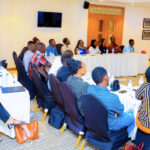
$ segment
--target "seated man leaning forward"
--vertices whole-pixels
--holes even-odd
[[[99,99],[98,100],[102,102],[106,108],[108,112],[108,129],[111,130],[115,131],[127,127],[128,134],[130,133],[133,128],[135,124],[134,115],[131,113],[125,113],[124,111],[124,107],[121,103],[118,96],[115,94],[110,92],[107,88],[107,86],[109,82],[109,78],[107,72],[104,68],[100,67],[98,67],[94,69],[92,73],[92,77],[96,85],[93,85],[89,86],[87,93],[95,96]]]

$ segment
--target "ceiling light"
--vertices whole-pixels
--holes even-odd
[[[136,5],[134,3],[130,3],[131,7],[132,6]]]

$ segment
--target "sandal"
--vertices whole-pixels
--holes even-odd
[[[14,119],[13,118],[13,123],[12,124],[8,124],[8,128],[11,129],[12,129],[13,126],[17,126],[23,124],[25,122],[16,123],[14,122],[18,120]]]

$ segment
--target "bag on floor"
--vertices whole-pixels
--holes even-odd
[[[28,124],[23,124],[16,126],[15,127],[16,140],[19,144],[24,143],[30,140],[38,139],[39,138],[38,133],[38,122],[36,121],[34,121]]]
[[[53,108],[50,114],[50,116],[48,122],[49,124],[58,129],[60,129],[62,126],[64,121],[65,113],[60,109],[56,107],[54,108]]]
[[[129,144],[128,141],[125,145],[125,146],[122,147],[121,150],[142,150],[144,146],[144,143],[142,143],[138,146],[137,146],[134,144]]]

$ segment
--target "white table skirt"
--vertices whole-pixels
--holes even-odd
[[[10,93],[6,94],[2,94],[1,89],[0,91],[0,102],[3,106],[9,113],[12,117],[18,120],[23,121],[27,123],[29,123],[30,119],[30,97],[28,92],[26,89],[24,92]],[[14,128],[10,130],[1,120],[0,122],[0,132],[2,132],[11,137],[12,138],[16,137],[15,136]],[[14,86],[20,86],[22,85],[18,82],[17,82],[14,84],[12,80],[12,76],[9,74],[7,86],[9,87]],[[2,72],[4,76],[7,72],[5,69],[0,69],[0,72]],[[4,86],[6,86],[5,84]]]
[[[132,54],[109,54],[90,56],[92,55],[80,56],[74,56],[74,59],[82,61],[86,64],[86,68],[87,72],[92,72],[92,70],[96,67],[101,66],[105,68],[112,74],[114,74],[115,77],[126,76],[138,76],[136,75],[145,73],[146,70],[148,66],[148,54],[139,54],[136,53]],[[47,59],[52,63],[56,57],[48,57]]]
[[[138,112],[138,110],[141,104],[141,101],[136,99],[135,96],[135,92],[131,90],[129,90],[127,86],[121,85],[121,89],[119,90],[125,90],[129,92],[122,94],[118,92],[113,92],[119,97],[120,101],[124,106],[124,112],[133,112],[135,120]],[[92,80],[91,73],[87,73],[86,75],[81,78],[86,82],[87,82],[91,85],[95,85],[94,81]],[[137,128],[136,123],[134,127],[130,133],[129,137],[133,140],[135,140],[136,135],[137,131]],[[133,89],[137,89],[139,87],[133,87]]]

